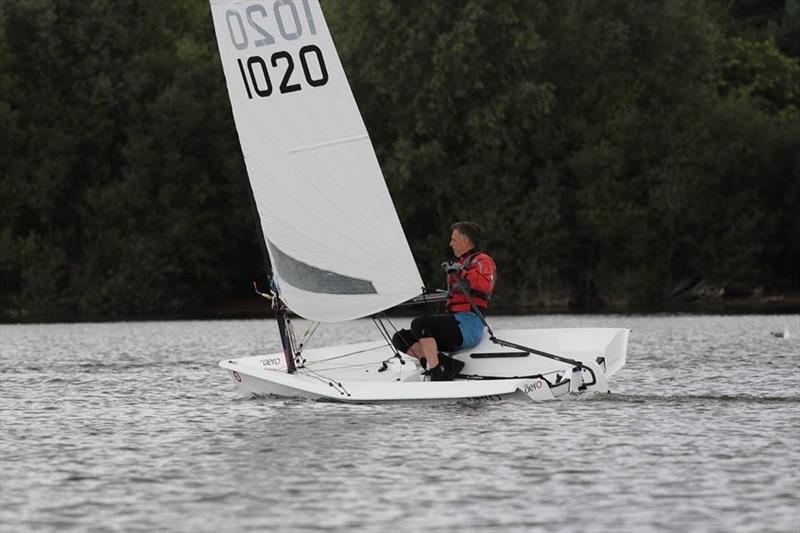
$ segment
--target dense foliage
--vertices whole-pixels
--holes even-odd
[[[773,291],[800,289],[800,30],[800,3],[759,1],[633,0],[326,0],[323,8],[422,273],[432,287],[441,281],[436,267],[447,253],[449,223],[466,218],[484,223],[501,276],[497,299],[508,307],[542,305],[658,304],[700,287]],[[244,169],[219,62],[208,5],[196,0],[85,0],[1,0],[0,19],[0,316],[131,316],[191,313],[239,296],[263,270]]]

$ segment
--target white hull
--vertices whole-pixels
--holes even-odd
[[[586,368],[574,372],[570,364],[494,344],[487,336],[477,347],[450,354],[465,363],[461,375],[475,377],[449,382],[429,382],[424,380],[418,361],[408,356],[394,357],[392,349],[383,341],[354,344],[303,351],[304,365],[292,374],[287,373],[282,353],[220,361],[219,366],[230,371],[240,390],[247,394],[279,396],[361,403],[384,402],[440,402],[512,399],[533,400],[548,400],[572,393],[610,392],[607,379],[625,364],[629,330],[608,328],[565,328],[558,329],[501,330],[496,332],[497,338],[581,362]]]

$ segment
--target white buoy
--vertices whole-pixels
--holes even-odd
[[[791,334],[789,328],[787,327],[786,326],[782,332],[778,331],[774,331],[770,332],[771,335],[777,338],[790,338]]]

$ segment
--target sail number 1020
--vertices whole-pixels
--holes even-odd
[[[291,0],[275,0],[272,6],[272,14],[261,4],[250,5],[244,11],[244,17],[237,9],[229,9],[224,13],[232,44],[238,50],[244,50],[253,45],[257,47],[268,47],[278,43],[278,32],[284,41],[292,41],[298,39],[303,33],[304,29],[295,2]],[[274,89],[270,73],[276,74],[281,79],[278,89],[280,93],[288,93],[301,90],[303,85],[297,77],[293,78],[295,67],[295,58],[288,51],[282,50],[272,53],[269,57],[269,66],[266,59],[260,55],[252,55],[245,60],[238,58],[237,63],[249,98],[270,96]],[[307,86],[317,87],[327,84],[329,76],[322,52],[316,45],[310,44],[299,49],[298,58]],[[308,0],[302,0],[307,29],[312,36],[318,34]]]
[[[244,63],[241,58],[237,59],[238,64],[248,97],[253,100],[253,92],[260,97],[266,97],[271,95],[273,91],[273,86],[266,61],[261,56],[251,56]],[[308,45],[301,48],[299,52],[300,61],[306,82],[314,88],[326,84],[329,78],[321,51],[316,45]],[[279,89],[282,94],[302,90],[302,84],[292,82],[292,75],[294,71],[294,60],[289,52],[280,51],[272,54],[270,62],[273,68],[283,68],[283,74]],[[312,73],[310,68],[308,59],[313,56],[317,64],[317,72]]]

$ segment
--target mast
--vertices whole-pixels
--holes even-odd
[[[284,357],[288,373],[292,374],[297,370],[294,358],[295,350],[293,342],[293,335],[291,331],[292,326],[288,316],[289,309],[280,297],[273,275],[269,275],[269,292],[265,293],[260,291],[256,282],[252,282],[256,293],[266,299],[270,300],[272,309],[278,326]]]
[[[263,265],[268,276],[268,280],[270,291],[269,295],[259,292],[256,285],[257,293],[270,299],[272,303],[272,308],[274,312],[280,336],[285,361],[287,368],[287,372],[291,374],[296,372],[296,367],[294,359],[294,350],[288,330],[288,308],[281,299],[276,289],[273,276],[271,273],[271,266],[267,249],[265,237],[252,186],[248,177],[247,185],[253,216],[255,220],[257,229],[257,237],[262,257]]]
[[[297,371],[294,359],[294,347],[292,344],[288,329],[288,309],[278,295],[273,299],[273,307],[274,308],[279,331],[285,360],[287,367],[287,372],[291,374]]]

